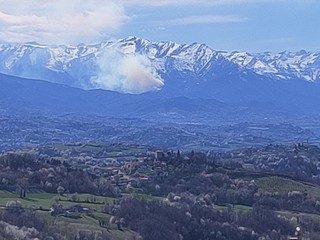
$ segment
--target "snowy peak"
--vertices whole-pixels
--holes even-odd
[[[286,51],[275,54],[269,52],[253,54],[236,52],[230,53],[226,53],[225,56],[227,59],[243,67],[251,70],[261,75],[265,75],[277,79],[298,79],[310,81],[319,81],[320,79],[319,73],[320,65],[320,53],[316,53],[308,52],[302,50],[298,52],[290,52]]]
[[[93,88],[94,86],[89,82],[98,75],[101,70],[98,59],[106,50],[111,49],[125,55],[140,55],[149,60],[146,66],[152,68],[150,72],[168,76],[174,73],[179,73],[183,75],[186,81],[191,78],[200,80],[197,82],[214,81],[218,71],[222,79],[224,73],[227,80],[231,72],[237,71],[238,75],[249,72],[271,79],[278,80],[302,80],[312,82],[316,82],[320,81],[320,52],[308,52],[303,50],[296,52],[290,52],[286,51],[274,54],[269,52],[257,53],[240,52],[238,51],[231,52],[217,51],[204,44],[195,43],[189,44],[181,44],[174,42],[153,42],[133,36],[123,39],[110,41],[92,45],[80,44],[76,46],[52,45],[45,45],[33,42],[22,44],[0,44],[0,72],[11,75],[22,77],[38,79],[43,79],[49,81],[62,83],[77,87],[86,88]],[[104,61],[111,62],[115,60],[111,58]]]

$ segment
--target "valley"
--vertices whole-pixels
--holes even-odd
[[[216,51],[203,44],[180,44],[172,42],[152,42],[134,37],[94,45],[60,46],[34,43],[0,45],[0,52],[0,195],[0,239],[50,239],[163,240],[215,239],[220,240],[283,240],[295,234],[296,227],[300,227],[303,239],[319,240],[320,163],[319,92],[319,54],[315,52],[282,52],[278,54]]]
[[[279,143],[290,144],[301,142],[318,143],[320,140],[320,131],[316,128],[319,119],[308,119],[308,124],[304,129],[297,124],[306,124],[305,119],[299,119],[285,123],[281,122],[281,117],[277,120],[273,120],[263,119],[254,121],[243,116],[245,121],[241,123],[234,122],[230,119],[225,120],[220,116],[217,120],[213,117],[202,121],[196,116],[187,118],[179,114],[170,114],[170,119],[166,116],[157,115],[157,120],[152,117],[148,116],[144,118],[132,117],[123,118],[96,116],[90,116],[71,114],[58,115],[50,114],[40,114],[36,112],[32,114],[26,112],[14,114],[8,112],[1,114],[0,121],[0,150],[12,150],[20,148],[59,143],[61,144],[83,142],[99,142],[137,144],[162,147],[171,149],[217,151],[226,151],[234,149],[258,145],[274,144]],[[217,125],[219,121],[225,123]]]

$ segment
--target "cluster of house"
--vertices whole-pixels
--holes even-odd
[[[118,187],[123,191],[128,185],[134,187],[139,187],[143,182],[147,182],[154,176],[164,176],[164,177],[168,175],[168,169],[166,161],[166,154],[162,151],[158,150],[151,155],[143,157],[137,158],[133,156],[132,158],[126,158],[126,160],[119,161],[119,160],[112,161],[116,165],[100,166],[92,165],[87,163],[86,166],[92,166],[86,170],[93,174],[102,176],[108,178],[113,185]],[[91,210],[87,208],[80,205],[76,205],[68,208],[64,208],[63,204],[56,203],[51,207],[50,212],[52,216],[62,216],[76,218],[80,217],[80,213],[87,213]],[[96,161],[91,159],[90,162],[93,163]]]
[[[129,161],[125,161],[121,167],[112,170],[109,176],[111,183],[117,186],[121,189],[129,185],[133,187],[139,187],[141,183],[149,181],[153,176],[162,176],[164,177],[168,175],[168,168],[167,164],[165,160],[165,153],[159,150],[154,153],[152,157],[145,157],[137,159],[132,159]]]
[[[62,204],[60,204],[56,203],[58,204],[53,204],[51,208],[50,209],[50,214],[53,216],[60,216],[76,218],[80,218],[80,214],[82,213],[86,213],[90,212],[90,209],[87,208],[80,205],[75,205],[68,208],[64,208]]]
[[[77,168],[81,168],[86,171],[90,174],[108,179],[113,185],[123,189],[129,185],[133,187],[139,187],[141,183],[149,181],[153,176],[167,176],[168,174],[166,159],[167,154],[162,151],[158,150],[154,152],[147,152],[145,156],[128,156],[110,157],[106,158],[104,157],[96,158],[98,157],[87,156],[83,155],[73,161],[72,165],[76,165]]]

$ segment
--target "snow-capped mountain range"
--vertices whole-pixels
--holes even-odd
[[[191,79],[197,84],[215,79],[216,75],[226,79],[231,78],[231,72],[239,74],[246,74],[250,73],[270,79],[277,80],[303,80],[311,82],[320,82],[320,53],[303,51],[295,52],[283,52],[274,54],[269,52],[259,53],[235,52],[216,51],[204,44],[180,44],[173,42],[162,42],[158,43],[134,37],[92,45],[62,46],[43,45],[35,43],[15,44],[0,44],[0,73],[27,78],[40,79],[82,88],[93,88],[98,87],[92,83],[92,78],[98,76],[101,68],[97,59],[107,50],[113,49],[125,55],[141,55],[146,56],[154,70],[163,78],[165,83],[172,73],[183,77],[185,82]],[[113,62],[111,57],[103,60]],[[245,80],[245,76],[239,78]]]
[[[0,44],[0,104],[8,104],[9,108],[29,106],[33,109],[72,109],[72,111],[79,111],[100,113],[105,112],[109,114],[117,112],[122,114],[161,111],[165,113],[174,113],[179,110],[187,112],[193,109],[201,112],[200,116],[215,113],[219,115],[226,106],[230,106],[228,114],[233,111],[240,112],[258,112],[262,114],[267,110],[285,112],[320,114],[320,52],[305,52],[307,51],[272,53],[268,52],[260,53],[234,52],[216,51],[204,44],[180,44],[173,42],[162,42],[158,43],[134,37],[106,42],[94,45],[80,44],[76,46],[44,45],[36,43],[14,44]],[[115,93],[118,91],[124,93],[146,93],[135,95]],[[30,78],[48,81],[31,81]],[[101,89],[113,91],[101,91],[92,89]],[[224,104],[221,108],[217,102]],[[88,89],[93,91],[82,91]]]

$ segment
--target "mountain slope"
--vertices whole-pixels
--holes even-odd
[[[243,52],[230,52],[216,51],[203,44],[180,44],[173,42],[164,42],[156,43],[134,37],[92,45],[86,45],[82,44],[75,46],[48,46],[35,43],[17,44],[4,44],[0,45],[0,72],[11,75],[29,78],[46,80],[83,88],[93,88],[91,78],[99,73],[99,64],[97,61],[97,57],[101,56],[106,50],[111,49],[118,51],[125,55],[132,54],[141,54],[147,56],[152,65],[158,73],[167,77],[173,73],[178,72],[191,78],[196,78],[198,84],[208,80],[209,75],[213,80],[217,74],[229,79],[228,75],[235,70],[240,73],[244,73],[250,71],[261,76],[279,80],[288,80],[297,79],[315,82],[320,80],[320,53],[303,51],[297,52],[283,52],[275,54],[268,52],[255,54]],[[107,58],[106,61],[112,61],[115,59]],[[220,67],[223,66],[223,73]]]
[[[197,99],[215,99],[227,103],[238,103],[242,106],[247,104],[256,109],[261,106],[274,106],[274,110],[306,112],[304,113],[320,112],[320,106],[316,103],[320,102],[320,53],[314,53],[303,51],[294,53],[288,52],[273,54],[268,52],[255,54],[240,52],[229,52],[216,51],[203,44],[180,44],[173,42],[164,42],[156,43],[134,37],[92,45],[62,46],[48,46],[35,43],[17,44],[0,44],[0,72],[11,75],[25,78],[40,79],[55,83],[64,84],[64,86],[52,85],[37,82],[36,91],[33,87],[34,82],[25,82],[21,79],[11,82],[12,78],[6,76],[0,85],[16,84],[15,89],[4,101],[10,102],[13,95],[16,103],[23,96],[32,96],[26,104],[32,106],[41,101],[44,108],[47,105],[58,110],[65,109],[87,112],[122,114],[128,113],[135,109],[139,109],[145,113],[149,110],[153,111],[165,103],[168,106],[173,103],[167,99],[176,99],[175,105],[183,106],[181,99],[193,99],[190,103]],[[99,90],[84,91],[80,89],[108,88],[123,77],[121,72],[115,78],[113,72],[118,63],[117,59],[125,56],[138,56],[138,62],[148,74],[158,74],[164,81],[164,86],[158,91],[135,96],[118,94],[114,92],[106,92]],[[102,73],[106,74],[101,81],[107,81],[109,85],[104,82],[98,86],[96,82]],[[124,61],[124,72],[130,67],[128,61]],[[7,95],[6,90],[2,89],[3,98]],[[122,82],[119,89],[128,82]],[[103,67],[108,64],[107,72]],[[194,109],[191,105],[189,110]]]
[[[67,113],[71,113],[88,115],[92,114],[97,115],[123,117],[136,117],[151,116],[155,114],[162,114],[173,113],[179,115],[183,115],[202,114],[206,112],[215,111],[223,113],[228,112],[233,112],[235,108],[213,99],[192,99],[184,97],[163,98],[153,94],[142,94],[138,95],[126,94],[103,90],[84,90],[64,85],[38,80],[34,80],[26,79],[0,74],[0,109],[4,109],[35,112],[37,111],[50,113],[50,112],[62,114]]]

